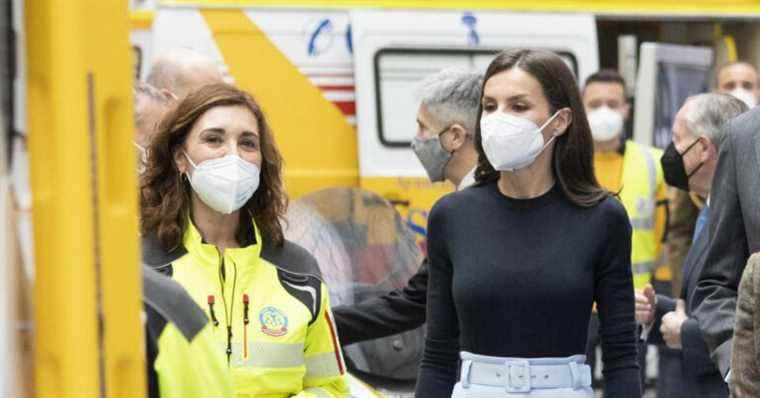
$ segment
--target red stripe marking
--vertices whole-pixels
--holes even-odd
[[[333,102],[340,110],[343,114],[352,116],[356,114],[356,106],[355,101],[333,101]]]
[[[355,86],[353,85],[318,85],[320,86],[316,86],[321,90],[326,91],[346,91],[351,92],[355,91]]]
[[[354,77],[354,76],[353,72],[315,72],[309,73],[301,72],[303,73],[310,77]]]
[[[325,311],[325,315],[329,328],[331,335],[334,351],[341,376],[345,373],[344,366],[340,356],[340,348],[337,343],[336,334],[334,330],[333,324],[328,311]]]

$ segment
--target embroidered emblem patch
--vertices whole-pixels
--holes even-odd
[[[288,318],[285,314],[276,308],[272,307],[264,307],[259,314],[259,320],[261,324],[261,331],[266,334],[275,337],[281,337],[287,333]]]

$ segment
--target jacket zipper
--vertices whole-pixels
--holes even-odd
[[[244,309],[243,326],[243,359],[246,360],[248,359],[248,332],[249,316],[248,318],[249,312],[249,295],[244,293],[242,297]]]
[[[232,329],[232,320],[237,277],[237,267],[233,260],[233,284],[229,309],[228,309],[224,286],[225,286],[226,276],[224,268],[225,262],[223,253],[219,251],[220,259],[219,271],[218,273],[222,299],[223,303],[227,334],[227,343],[226,352],[228,365],[230,364],[232,351],[232,340],[233,336]]]

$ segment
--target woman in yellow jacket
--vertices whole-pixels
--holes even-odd
[[[249,95],[229,85],[219,83],[202,87],[184,98],[165,115],[150,147],[147,165],[141,182],[143,249],[143,262],[178,280],[205,311],[213,323],[214,335],[226,357],[237,397],[280,397],[317,398],[346,396],[345,370],[330,310],[328,290],[318,278],[316,261],[307,251],[284,239],[281,224],[287,201],[281,182],[281,158],[261,109]]]

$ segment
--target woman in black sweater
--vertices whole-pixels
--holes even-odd
[[[592,397],[591,372],[583,356],[592,303],[596,302],[601,324],[606,398],[641,397],[634,315],[634,298],[631,269],[631,228],[623,206],[597,183],[592,166],[593,147],[590,131],[574,77],[560,57],[547,51],[511,50],[499,54],[486,71],[483,89],[480,125],[475,135],[479,156],[477,186],[446,196],[435,205],[429,217],[428,240],[430,275],[426,345],[416,392],[417,398],[439,398],[452,396],[489,398]]]

